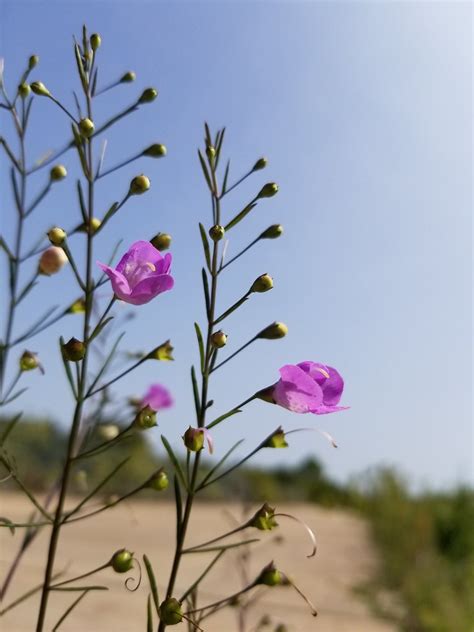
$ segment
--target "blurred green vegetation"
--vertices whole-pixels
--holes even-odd
[[[329,479],[317,459],[310,459],[293,468],[281,467],[262,469],[246,465],[204,490],[202,495],[208,500],[236,500],[277,503],[284,501],[314,502],[327,507],[344,507],[359,512],[369,521],[382,562],[378,575],[372,584],[358,587],[379,614],[393,620],[403,632],[474,632],[474,490],[463,487],[444,492],[429,491],[413,494],[405,480],[391,469],[379,470],[354,480],[349,485],[340,485]],[[77,461],[73,474],[73,488],[77,494],[86,494],[107,476],[119,463],[128,458],[125,464],[101,491],[102,500],[107,500],[112,495],[122,495],[140,486],[162,465],[171,474],[172,468],[165,457],[163,448],[158,455],[149,442],[146,432],[131,432],[112,449],[99,455]],[[13,465],[23,483],[36,492],[45,491],[58,479],[66,446],[66,436],[58,427],[46,420],[21,420],[13,429],[3,447],[3,453]],[[86,447],[90,448],[104,441],[104,424],[91,432]],[[146,490],[140,493],[152,495],[156,498],[170,498],[172,491],[159,494]],[[3,481],[3,488],[15,489],[17,484],[11,477]],[[0,438],[7,424],[0,420]],[[1,479],[8,473],[0,471]]]

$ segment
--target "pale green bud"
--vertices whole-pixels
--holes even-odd
[[[156,411],[147,405],[138,412],[133,423],[134,427],[135,427],[141,430],[145,430],[153,427],[157,425],[156,418]]]
[[[176,598],[170,597],[161,603],[159,610],[159,616],[161,621],[167,626],[179,624],[183,618],[183,614],[180,602]]]
[[[162,491],[168,488],[169,484],[169,480],[167,475],[163,468],[161,468],[151,476],[147,483],[147,487],[148,487],[156,491]]]
[[[265,273],[257,278],[252,285],[250,289],[251,292],[262,293],[269,291],[273,288],[273,279],[269,275]]]
[[[169,249],[172,239],[171,235],[166,233],[159,233],[153,237],[150,242],[157,250],[162,251]]]
[[[167,149],[165,145],[156,143],[150,146],[144,150],[142,155],[155,158],[165,157],[167,153]]]
[[[36,95],[40,96],[44,96],[48,97],[52,95],[51,94],[50,92],[42,82],[37,81],[35,82],[34,82],[30,85],[31,89]]]
[[[143,92],[138,101],[138,103],[142,104],[149,103],[153,101],[157,98],[158,94],[157,90],[154,88],[148,88],[143,91]]]
[[[135,72],[131,71],[127,71],[122,77],[121,76],[120,83],[129,83],[135,81],[136,77],[136,76]]]
[[[282,338],[286,336],[288,332],[287,326],[283,323],[275,322],[270,325],[257,334],[257,338],[273,340]]]
[[[277,184],[275,183],[268,183],[263,186],[258,195],[257,198],[268,198],[272,197],[278,193],[279,188]]]
[[[227,335],[221,330],[218,331],[213,333],[211,337],[211,342],[214,347],[219,349],[225,346],[227,342]]]
[[[31,91],[30,85],[27,83],[21,83],[18,88],[18,92],[19,96],[23,99],[25,99],[30,95]]]
[[[84,359],[86,352],[86,345],[81,341],[73,337],[69,341],[62,345],[62,351],[63,357],[67,360],[71,362],[78,362]]]
[[[95,128],[95,126],[93,122],[90,118],[84,118],[79,121],[79,130],[82,136],[86,138],[90,138],[94,132]]]
[[[120,573],[126,573],[132,568],[133,564],[133,553],[132,553],[126,549],[122,549],[115,552],[110,561],[110,564],[115,572]]]
[[[279,237],[283,234],[283,227],[279,224],[274,224],[276,225],[272,225],[262,232],[260,236],[260,239],[275,239]]]
[[[64,242],[67,236],[66,231],[59,227],[53,227],[48,231],[47,235],[50,242],[55,246],[61,246]]]
[[[137,195],[142,194],[149,190],[151,184],[149,178],[142,174],[132,179],[130,186],[129,192],[133,195]]]
[[[50,177],[51,181],[59,181],[63,179],[67,176],[67,171],[66,169],[63,165],[59,164],[54,166],[53,166],[50,171]]]
[[[39,62],[39,56],[37,55],[31,55],[29,59],[28,66],[29,70],[31,70],[36,67],[36,66]]]
[[[101,45],[101,38],[99,34],[95,33],[91,35],[90,40],[90,44],[93,51],[97,50]]]
[[[268,164],[268,160],[264,157],[261,157],[254,165],[252,171],[256,171],[264,169],[267,165]]]
[[[218,242],[219,241],[224,237],[225,233],[225,229],[223,226],[219,225],[213,225],[209,230],[209,234],[211,238],[214,242]]]

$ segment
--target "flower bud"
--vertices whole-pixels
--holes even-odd
[[[165,145],[156,143],[157,144],[153,144],[143,151],[142,155],[154,158],[158,158],[166,156],[167,152],[167,149]]]
[[[118,435],[120,431],[118,426],[114,424],[101,424],[98,428],[98,432],[101,438],[108,441],[115,439]]]
[[[132,568],[133,564],[133,553],[132,553],[126,549],[121,549],[114,553],[110,561],[110,564],[115,572],[120,573],[126,573]]]
[[[279,188],[277,184],[275,183],[268,183],[263,186],[258,195],[257,198],[268,198],[272,197],[278,193]]]
[[[25,99],[30,95],[31,89],[29,85],[29,84],[24,82],[18,86],[18,92],[19,96],[23,99]]]
[[[47,235],[51,243],[55,246],[59,246],[63,244],[66,238],[67,234],[62,228],[58,227],[53,227],[48,231]]]
[[[42,82],[37,81],[35,82],[34,82],[30,85],[31,89],[36,95],[49,97],[51,94],[50,92]]]
[[[283,577],[281,573],[275,566],[273,562],[272,562],[263,569],[258,577],[255,581],[255,585],[265,585],[271,587],[278,585],[281,585],[283,581]]]
[[[151,476],[147,483],[147,487],[148,487],[156,491],[162,491],[168,488],[169,484],[169,480],[167,475],[163,468],[161,468]]]
[[[193,428],[190,426],[186,431],[183,437],[184,443],[188,450],[192,452],[198,452],[203,449],[204,446],[205,434],[202,428]]]
[[[266,440],[263,446],[267,448],[284,448],[288,447],[288,443],[286,441],[285,433],[280,425],[280,427]]]
[[[255,163],[252,169],[252,171],[256,171],[264,169],[267,165],[268,164],[268,160],[264,157],[262,157]]]
[[[37,368],[41,369],[41,365],[37,354],[31,351],[25,350],[21,356],[19,362],[20,370],[23,372],[33,370]]]
[[[212,145],[208,145],[206,148],[206,152],[207,156],[211,162],[215,157],[216,155],[216,151],[215,149]]]
[[[77,362],[81,361],[85,357],[86,351],[86,345],[81,341],[73,337],[68,341],[68,342],[62,345],[62,351],[63,357],[67,360],[71,362]]]
[[[85,304],[85,299],[82,297],[72,303],[66,311],[68,313],[73,314],[80,313],[84,313],[86,305]]]
[[[159,233],[153,237],[150,242],[157,250],[162,251],[169,249],[172,239],[171,235],[166,233]]]
[[[279,237],[283,234],[283,227],[279,224],[274,224],[276,225],[272,225],[262,232],[260,236],[260,239],[275,239]]]
[[[88,118],[84,118],[79,121],[79,130],[81,134],[84,138],[90,138],[94,132],[95,128],[95,126],[92,120]]]
[[[63,267],[68,260],[66,255],[62,249],[55,246],[51,246],[43,252],[40,258],[38,268],[38,272],[47,276],[57,273]]]
[[[136,76],[135,72],[131,71],[127,71],[120,79],[120,83],[127,83],[135,81],[136,77]]]
[[[101,38],[99,34],[95,33],[90,36],[90,44],[93,51],[97,50],[101,45]]]
[[[142,104],[149,103],[154,101],[158,95],[158,91],[154,88],[148,88],[143,91],[143,92],[138,101],[138,103]]]
[[[150,181],[148,177],[142,174],[141,175],[134,177],[131,182],[129,191],[131,195],[137,195],[142,194],[149,190],[150,186]]]
[[[249,292],[263,293],[268,291],[273,288],[273,279],[269,275],[265,273],[257,278],[252,285]]]
[[[156,411],[147,405],[138,412],[133,422],[133,426],[141,430],[145,430],[153,427],[157,425],[156,418]]]
[[[63,179],[67,176],[67,171],[66,169],[63,165],[59,164],[54,166],[53,166],[50,171],[50,177],[51,181],[59,181]]]
[[[275,509],[269,506],[266,502],[255,514],[251,519],[248,524],[251,526],[263,531],[269,531],[278,526],[278,524],[274,517]]]
[[[183,618],[183,615],[181,605],[177,599],[170,597],[163,601],[160,606],[159,611],[159,616],[161,621],[167,626],[171,625],[175,625],[181,622]]]
[[[75,231],[79,231],[84,233],[95,234],[100,227],[102,223],[100,219],[94,217],[89,221],[83,223],[76,228]]]
[[[271,340],[278,339],[285,337],[288,332],[287,326],[283,323],[275,322],[270,325],[261,331],[256,337],[262,339],[267,339]]]
[[[30,56],[28,64],[28,69],[31,70],[36,67],[36,66],[39,62],[39,56],[35,55],[31,55],[33,56]]]
[[[265,388],[257,392],[255,396],[259,399],[268,403],[276,404],[275,403],[273,396],[273,392],[274,388],[275,387],[272,386]]]
[[[209,234],[211,238],[214,242],[218,242],[219,241],[224,237],[225,231],[224,227],[220,225],[215,225],[210,228],[209,233]]]
[[[166,342],[160,345],[147,355],[147,359],[152,359],[162,361],[170,361],[174,360],[172,353],[174,348],[168,339]]]
[[[227,341],[227,336],[222,330],[218,330],[220,331],[214,332],[211,336],[211,342],[214,347],[218,349],[223,347],[226,345]]]

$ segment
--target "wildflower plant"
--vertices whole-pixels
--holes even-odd
[[[188,539],[192,510],[202,491],[233,472],[261,450],[288,447],[288,433],[280,426],[237,462],[229,462],[240,442],[222,455],[215,449],[212,433],[216,426],[226,424],[249,405],[275,404],[297,413],[325,414],[338,411],[344,383],[336,368],[308,361],[280,368],[280,379],[271,386],[261,385],[231,409],[216,416],[210,414],[220,403],[212,399],[212,375],[254,343],[267,344],[287,336],[288,326],[277,321],[251,333],[248,342],[236,350],[229,346],[225,320],[251,299],[274,288],[271,275],[262,273],[249,283],[249,290],[224,311],[218,312],[219,283],[227,268],[260,242],[277,239],[284,233],[281,224],[270,225],[233,258],[225,259],[226,241],[258,204],[266,203],[279,192],[274,181],[256,187],[256,193],[235,215],[228,212],[226,196],[245,180],[267,168],[267,159],[261,158],[240,178],[231,183],[230,160],[224,164],[225,128],[213,135],[206,123],[203,149],[198,151],[198,158],[210,199],[210,220],[198,226],[204,261],[200,272],[205,306],[203,322],[195,324],[199,363],[191,368],[191,391],[194,401],[195,419],[185,419],[173,438],[181,437],[181,448],[175,448],[165,435],[160,435],[168,460],[133,490],[94,509],[89,503],[124,466],[120,462],[72,508],[66,503],[74,476],[86,459],[106,454],[133,432],[153,432],[161,411],[173,405],[173,395],[160,384],[152,384],[140,399],[132,399],[128,419],[122,428],[101,422],[104,408],[114,404],[113,386],[145,362],[173,360],[170,340],[152,342],[155,346],[144,352],[119,356],[121,337],[110,343],[115,306],[119,300],[135,307],[160,299],[159,294],[173,289],[172,254],[164,253],[172,243],[170,234],[146,235],[123,251],[119,243],[110,257],[96,249],[96,237],[105,230],[113,230],[113,218],[132,197],[145,195],[152,183],[146,174],[137,174],[105,211],[96,206],[96,190],[103,178],[143,156],[155,159],[166,156],[166,146],[156,142],[110,168],[105,168],[105,144],[97,146],[106,131],[112,130],[122,119],[153,102],[159,94],[155,88],[147,88],[133,100],[131,105],[104,122],[95,120],[95,99],[119,86],[133,83],[136,74],[130,71],[101,88],[98,78],[101,38],[98,34],[89,35],[84,27],[81,42],[74,42],[74,54],[81,94],[74,94],[77,112],[73,113],[52,88],[37,80],[29,83],[31,73],[37,74],[38,56],[31,56],[13,97],[9,95],[1,74],[1,111],[12,119],[19,146],[19,156],[3,136],[0,141],[10,164],[10,177],[15,205],[16,232],[13,247],[3,235],[0,243],[9,264],[9,295],[5,330],[0,349],[0,405],[7,406],[18,400],[24,390],[19,382],[32,370],[42,380],[43,363],[36,352],[26,348],[16,359],[13,353],[37,334],[69,317],[77,318],[77,332],[68,340],[59,335],[58,347],[74,406],[61,476],[41,503],[19,477],[14,458],[8,453],[8,437],[22,414],[13,415],[0,441],[0,462],[34,506],[31,519],[17,524],[5,517],[0,519],[0,526],[13,530],[25,529],[20,546],[3,582],[0,595],[3,600],[25,553],[40,531],[47,528],[49,541],[42,583],[0,610],[0,615],[20,605],[38,591],[41,595],[36,627],[37,632],[51,628],[47,608],[56,591],[71,591],[71,604],[53,627],[55,631],[91,591],[102,590],[107,586],[87,579],[109,568],[124,575],[140,567],[140,555],[148,578],[147,630],[162,631],[185,621],[190,629],[202,630],[208,618],[258,589],[290,585],[309,602],[286,574],[271,562],[237,592],[212,603],[200,603],[198,588],[227,552],[259,542],[258,533],[279,528],[280,518],[298,519],[265,504],[231,531],[190,547]],[[64,525],[91,518],[146,489],[162,492],[169,488],[175,496],[176,526],[168,545],[174,553],[170,569],[154,569],[146,552],[132,552],[125,548],[111,553],[98,566],[79,576],[59,579],[57,550]],[[71,227],[54,226],[29,249],[25,250],[24,239],[28,217],[46,200],[51,187],[71,176],[58,160],[68,151],[76,153],[79,175],[75,186],[80,214]],[[26,150],[26,137],[32,109],[37,98],[46,99],[70,122],[71,136],[62,149],[29,166]],[[51,275],[59,273],[68,263],[78,289],[63,308],[50,309],[24,333],[14,334],[15,316],[24,298]],[[192,584],[185,589],[180,580],[181,563],[187,554],[204,554],[215,553]],[[20,271],[26,262],[38,258],[33,275],[22,287]],[[43,185],[31,201],[28,187],[31,177],[45,173]],[[302,523],[313,545],[309,557],[317,553],[313,530]],[[110,293],[103,306],[97,290]],[[203,453],[209,453],[207,467],[203,467]],[[84,265],[78,255],[81,247],[85,253]]]

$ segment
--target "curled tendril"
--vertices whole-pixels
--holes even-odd
[[[304,527],[308,534],[311,540],[313,547],[311,553],[306,557],[310,558],[316,555],[317,549],[317,544],[315,535],[313,531],[309,526],[309,525],[302,520],[290,514],[284,513],[275,513],[273,517],[285,517],[291,519],[300,524]]]
[[[138,578],[131,576],[127,578],[124,584],[126,589],[130,592],[135,592],[140,587],[142,579],[142,568],[138,558],[134,558],[134,559],[138,566],[139,573]],[[133,584],[133,582],[137,582],[135,586],[130,587],[130,584]]]
[[[323,436],[334,448],[337,448],[338,446],[334,438],[326,431],[318,428],[312,427],[303,427],[305,428],[300,428],[292,430],[285,432],[285,436],[295,433],[302,432],[306,431],[317,432]]]

